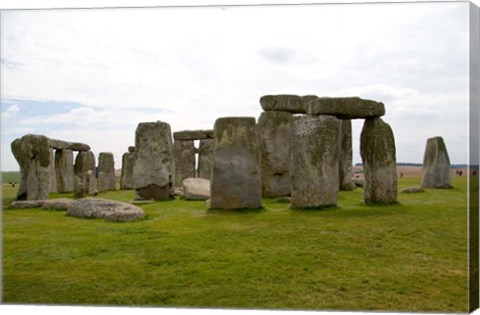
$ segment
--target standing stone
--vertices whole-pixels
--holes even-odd
[[[320,116],[294,116],[291,120],[290,174],[292,186],[291,199],[291,207],[303,209],[308,208],[317,208],[335,205],[337,201],[339,182],[338,160],[340,127],[340,120],[333,116],[322,115]]]
[[[112,153],[108,152],[102,152],[99,154],[98,171],[99,175],[98,188],[99,191],[111,191],[116,189],[115,167],[114,166],[114,157]],[[100,176],[102,176],[102,180],[100,180]]]
[[[48,199],[48,195],[50,188],[50,172],[49,168],[50,162],[50,152],[48,143],[49,139],[46,136],[29,134],[13,141],[11,144],[12,153],[19,164],[21,173],[21,180],[19,189],[17,193],[17,200],[44,200]]]
[[[255,118],[247,117],[229,117],[217,119],[214,126],[214,141],[213,168],[211,182],[211,208],[216,209],[233,209],[256,208],[262,207],[261,192],[261,176]]]
[[[211,177],[212,167],[213,152],[214,140],[212,139],[201,139],[199,144],[198,167],[197,172],[199,178],[208,179],[209,181]]]
[[[74,181],[73,179],[74,187],[74,196],[77,198],[81,198],[85,197],[86,193],[86,177],[81,178],[80,176],[74,175]]]
[[[134,187],[136,191],[136,199],[146,199],[167,200],[174,195],[174,184],[175,168],[172,144],[172,138],[170,124],[158,121],[156,122],[140,123],[136,129],[135,144],[134,181]]]
[[[129,152],[123,154],[122,159],[122,168],[120,184],[120,189],[125,190],[135,189],[134,188],[134,181],[133,172],[135,157],[134,153],[135,151],[135,147],[131,146],[130,148],[129,146]]]
[[[49,148],[50,156],[50,161],[49,168],[50,176],[49,174],[50,179],[49,192],[57,192],[57,181],[56,176],[55,157],[55,153],[53,149],[51,148]]]
[[[442,137],[434,137],[427,140],[423,163],[422,176],[422,188],[451,188],[451,166],[449,157],[446,146]]]
[[[261,159],[262,193],[262,197],[274,197],[289,196],[291,192],[291,185],[289,173],[290,147],[290,121],[292,114],[287,112],[271,111],[262,113],[258,121],[258,134]]]
[[[339,165],[339,189],[343,191],[353,190],[356,187],[352,180],[352,133],[351,120],[341,120],[340,140]]]
[[[193,140],[175,140],[173,145],[173,149],[175,160],[175,187],[182,187],[183,180],[187,178],[196,178],[195,169],[195,148]]]
[[[96,195],[98,192],[97,183],[97,179],[93,170],[88,170],[86,175],[86,179],[85,184],[86,192],[90,194],[91,195]]]
[[[75,161],[74,168],[74,174],[79,177],[81,182],[84,183],[86,193],[90,192],[89,191],[89,185],[87,185],[87,173],[90,169],[95,176],[95,157],[92,151],[82,151],[77,154]]]
[[[372,118],[366,120],[361,133],[360,146],[360,151],[363,163],[365,180],[364,193],[364,200],[366,204],[375,203],[390,204],[396,202],[397,196],[396,152],[394,136],[391,127],[380,118]]]
[[[74,175],[73,156],[73,152],[70,150],[64,149],[66,150],[56,150],[55,155],[55,165],[57,181],[57,186],[58,192],[62,193],[73,192],[74,188]]]

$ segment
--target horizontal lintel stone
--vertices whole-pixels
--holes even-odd
[[[357,119],[362,118],[364,119],[378,117],[385,115],[385,109],[384,104],[376,101],[362,99],[358,97],[342,97],[336,98],[323,97],[310,101],[307,105],[307,114],[312,115],[334,115],[341,119]]]
[[[209,139],[213,139],[213,130],[186,130],[182,131],[174,132],[173,135],[174,140],[196,140]]]
[[[88,151],[90,150],[90,146],[86,144],[73,142],[69,142],[61,140],[53,139],[49,139],[48,141],[49,147],[50,147],[57,150],[62,150],[83,151]]]

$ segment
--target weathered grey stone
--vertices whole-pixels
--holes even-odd
[[[68,206],[73,200],[65,198],[57,198],[59,199],[39,200],[30,200],[14,201],[10,204],[10,208],[17,209],[35,208],[39,208],[57,210],[66,210]]]
[[[382,103],[370,100],[365,100],[358,97],[344,97],[338,98],[320,97],[320,98],[313,100],[307,104],[307,113],[310,115],[333,115],[339,118],[344,119],[371,118],[383,116],[385,112],[384,104]]]
[[[129,146],[128,149],[129,154],[130,153],[134,153],[135,151],[135,147],[133,146]]]
[[[289,171],[290,149],[290,119],[293,114],[286,112],[274,111],[262,112],[258,122],[258,135],[261,158],[262,194],[263,197],[272,197],[289,196],[291,192],[291,185]]]
[[[217,119],[214,126],[214,139],[213,168],[211,182],[211,208],[216,209],[230,209],[259,208],[262,206],[261,193],[261,180],[259,156],[259,152],[256,133],[256,127],[255,118],[245,117],[227,117]]]
[[[410,187],[404,188],[400,190],[400,193],[418,193],[425,192],[425,190],[424,189],[420,187],[414,186],[415,187]]]
[[[67,209],[67,215],[76,217],[87,218],[103,218],[110,221],[131,221],[143,218],[145,215],[142,209],[129,203],[127,203],[97,198],[83,198],[75,201],[70,204]]]
[[[197,171],[198,177],[210,180],[211,177],[212,167],[213,152],[214,140],[212,139],[201,139],[199,145],[198,166]]]
[[[111,191],[116,190],[116,182],[115,173],[114,158],[113,154],[109,152],[101,152],[99,155],[98,170],[99,178],[101,173],[103,173],[103,179],[100,186],[100,179],[98,182],[98,191]]]
[[[75,198],[84,198],[87,192],[86,185],[86,176],[81,177],[76,175],[74,175],[74,194]]]
[[[427,140],[423,163],[422,174],[422,182],[421,186],[424,188],[451,188],[451,166],[449,157],[445,143],[442,137],[434,137]]]
[[[341,120],[339,156],[339,189],[343,191],[347,191],[352,190],[356,187],[352,180],[352,137],[351,120]]]
[[[291,207],[303,209],[308,208],[317,208],[335,205],[337,201],[339,182],[338,160],[340,127],[340,120],[333,116],[294,116],[291,120],[290,174],[292,186],[291,199]]]
[[[73,202],[73,200],[72,199],[64,198],[60,198],[56,199],[52,199],[43,201],[42,206],[41,204],[42,209],[57,210],[65,210],[67,209],[69,204]]]
[[[73,142],[69,142],[61,140],[53,139],[49,139],[49,146],[54,149],[58,150],[62,150],[83,151],[88,151],[90,150],[90,146],[86,144]]]
[[[87,193],[91,195],[95,195],[98,194],[99,191],[97,185],[97,179],[93,170],[88,170],[86,176],[86,183],[85,181],[86,193]]]
[[[134,182],[133,171],[135,158],[134,151],[134,149],[131,153],[129,149],[129,152],[123,154],[122,159],[122,164],[120,184],[120,189],[125,190],[135,189],[134,188]]]
[[[174,159],[172,145],[172,139],[170,125],[159,121],[157,122],[140,123],[136,130],[135,145],[134,182],[137,199],[145,199],[166,200],[173,196],[175,169]]]
[[[306,109],[303,102],[301,97],[297,95],[265,95],[260,98],[260,104],[264,111],[283,111],[293,113],[306,113]]]
[[[195,148],[193,140],[175,140],[173,145],[173,149],[175,160],[175,186],[181,186],[184,179],[192,177],[196,177],[195,162]]]
[[[55,153],[53,149],[51,148],[49,149],[50,155],[49,173],[50,181],[49,188],[49,192],[56,192],[58,191],[57,188],[56,171],[55,164]]]
[[[175,186],[174,191],[175,196],[183,197],[184,196],[184,192],[183,187],[176,187]]]
[[[186,130],[182,131],[174,132],[173,135],[174,140],[181,140],[185,141],[190,140],[213,139],[213,130]]]
[[[41,208],[45,200],[18,200],[10,203],[10,208],[15,209],[20,209],[35,208]]]
[[[28,134],[18,139],[14,140],[11,144],[12,153],[19,164],[21,173],[21,180],[19,189],[17,193],[17,200],[43,200],[48,199],[48,195],[50,188],[50,173],[49,169],[50,161],[50,152],[48,144],[48,138],[44,136]]]
[[[395,203],[397,199],[397,182],[395,142],[393,132],[389,125],[380,118],[372,118],[365,121],[361,134],[360,147],[360,151],[363,163],[365,180],[364,195],[364,200],[366,204],[375,203],[379,203],[386,204]]]
[[[58,192],[62,193],[73,192],[74,169],[73,158],[73,151],[67,149],[63,150],[56,150],[55,155],[55,165],[57,181],[57,186]]]
[[[206,200],[210,198],[210,180],[201,178],[188,178],[183,180],[183,184],[184,198],[187,200]]]
[[[92,151],[80,151],[77,155],[75,160],[74,167],[74,175],[79,177],[80,181],[83,183],[84,193],[87,194],[89,193],[92,180],[91,179],[92,175],[88,175],[88,171],[92,171],[95,178],[96,171],[95,173],[95,157]],[[96,190],[96,183],[95,188]],[[74,189],[75,192],[75,186]]]

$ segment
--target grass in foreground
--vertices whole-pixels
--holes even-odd
[[[3,211],[3,303],[12,303],[122,305],[243,308],[415,311],[467,312],[467,229],[466,178],[454,178],[454,190],[432,190],[419,194],[399,194],[399,204],[390,206],[367,206],[363,204],[362,190],[340,193],[337,208],[314,211],[289,210],[289,204],[270,199],[264,199],[265,210],[254,212],[208,212],[202,202],[172,201],[141,205],[147,214],[147,220],[127,223],[120,223],[67,217],[65,213],[38,209]],[[133,191],[100,193],[99,197],[125,201],[133,199]],[[407,178],[399,180],[399,188],[415,185],[420,180]],[[4,186],[4,202],[12,198],[15,192]]]

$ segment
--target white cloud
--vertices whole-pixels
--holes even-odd
[[[436,132],[467,137],[464,126],[468,109],[468,5],[464,3],[388,4],[284,6],[221,8],[182,8],[32,11],[10,11],[2,13],[2,96],[12,99],[77,102],[83,106],[64,113],[19,118],[18,125],[39,130],[52,126],[46,133],[60,135],[66,140],[86,142],[92,141],[103,142],[105,150],[118,150],[132,144],[134,130],[139,122],[160,120],[170,122],[172,130],[212,128],[215,118],[223,116],[259,116],[261,111],[258,99],[265,94],[315,94],[325,96],[355,95],[384,102],[387,109],[385,120],[392,124],[399,144],[414,143],[422,152],[426,135]],[[416,156],[398,146],[400,160],[412,159]],[[459,152],[454,160],[464,162],[465,154]],[[124,143],[115,148],[110,145],[123,139]],[[411,137],[412,130],[416,130],[418,137]]]
[[[10,118],[14,116],[20,111],[20,107],[17,105],[12,105],[8,107],[6,111],[2,111],[1,113],[1,117],[4,119],[6,119]]]

